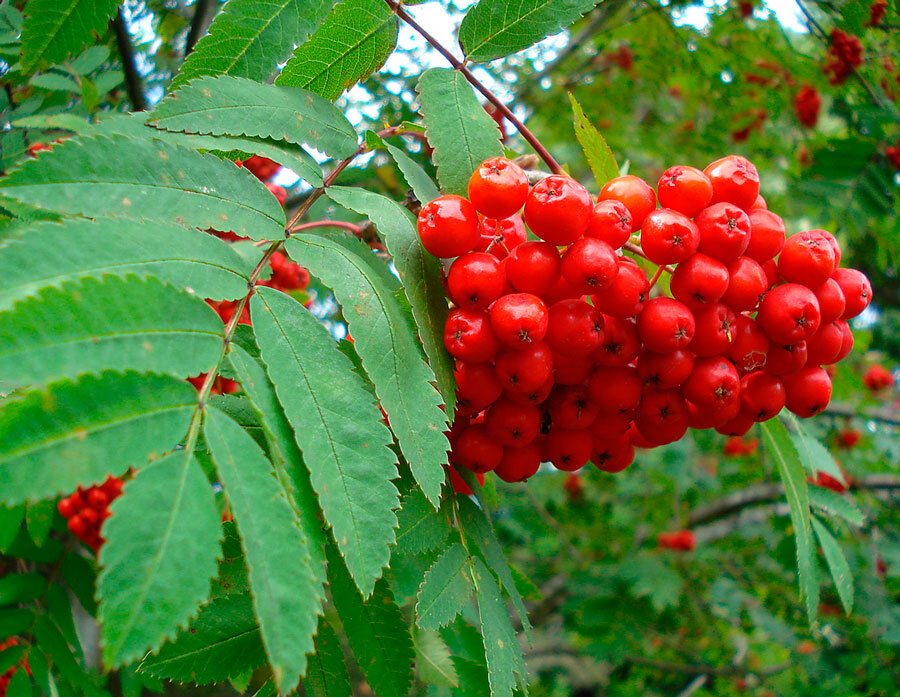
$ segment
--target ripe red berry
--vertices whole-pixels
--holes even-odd
[[[666,208],[660,208],[649,213],[643,223],[641,234],[641,248],[649,260],[659,265],[682,262],[696,252],[700,241],[700,233],[696,224],[682,213]]]
[[[728,287],[721,301],[737,312],[754,310],[769,286],[765,272],[758,262],[747,256],[742,256],[728,265],[729,281]]]
[[[471,203],[464,198],[454,195],[444,195],[423,206],[418,216],[417,228],[420,239],[426,250],[434,256],[444,258],[459,256],[474,249],[480,242],[479,222],[477,213]]]
[[[766,421],[776,416],[785,405],[785,389],[782,380],[776,376],[764,371],[755,371],[744,376],[740,383],[740,406],[742,415],[756,422]]]
[[[684,398],[701,407],[721,408],[733,403],[739,397],[740,380],[736,368],[727,360],[719,356],[698,358],[695,361],[693,370],[681,387]]]
[[[634,368],[627,366],[599,366],[592,375],[588,384],[588,392],[599,413],[605,416],[631,413],[638,405],[640,401],[643,387],[643,382],[638,376]]]
[[[624,434],[616,438],[610,439],[594,438],[593,450],[590,460],[600,470],[609,473],[618,473],[630,466],[634,461],[635,454],[631,439]]]
[[[78,513],[79,509],[71,498],[63,498],[58,502],[57,507],[61,515],[65,518],[71,518]]]
[[[823,230],[815,230],[831,247],[834,253],[835,263],[835,268],[839,267],[842,256],[842,250],[840,245],[834,235],[827,231]]]
[[[740,413],[732,419],[720,425],[714,427],[717,432],[723,435],[734,437],[740,437],[746,434],[755,423]]]
[[[699,356],[711,356],[719,354],[727,354],[735,337],[734,326],[736,322],[736,315],[731,308],[723,303],[713,303],[695,315],[695,328],[694,335],[689,345],[690,350]]]
[[[522,447],[516,448],[504,448],[503,457],[494,471],[503,481],[510,483],[526,481],[538,471],[542,457],[541,448],[535,441]]]
[[[626,434],[631,423],[633,414],[612,415],[602,415],[595,420],[591,428],[595,441],[600,440],[605,440],[616,439]]]
[[[555,246],[547,242],[529,241],[518,245],[510,254],[505,263],[507,281],[517,291],[543,296],[554,287],[560,277],[561,269],[560,255]]]
[[[551,305],[562,300],[571,299],[579,299],[584,295],[568,283],[564,277],[560,274],[554,286],[544,293],[541,297],[545,300],[546,304]]]
[[[615,318],[604,314],[604,335],[601,345],[593,355],[597,365],[610,366],[618,366],[627,365],[638,355],[641,345],[639,340],[635,323],[631,320]]]
[[[67,527],[71,533],[80,538],[86,535],[89,531],[89,525],[79,513],[68,519]]]
[[[622,247],[628,241],[633,229],[633,218],[631,213],[625,205],[619,201],[610,199],[599,201],[594,205],[591,220],[584,236],[600,239],[615,249]]]
[[[553,368],[553,360],[551,351],[544,341],[535,341],[521,349],[504,349],[497,356],[495,360],[495,369],[497,378],[506,390],[520,394],[528,394],[542,387],[552,374]]]
[[[754,165],[744,157],[736,155],[730,155],[714,161],[704,169],[704,173],[710,179],[713,189],[712,203],[724,202],[731,203],[745,209],[749,209],[754,203],[759,193],[760,178]]]
[[[577,470],[586,465],[590,458],[593,450],[594,440],[590,430],[586,429],[578,430],[572,430],[553,427],[548,434],[545,445],[545,450],[547,458],[558,470],[571,472]]]
[[[654,445],[662,445],[676,441],[683,437],[688,427],[688,413],[686,404],[681,392],[675,389],[645,389],[641,402],[635,413],[634,420],[634,425],[639,434],[650,443]]]
[[[807,365],[827,365],[836,362],[843,345],[843,332],[841,326],[835,322],[820,325],[816,333],[807,339]]]
[[[657,190],[660,205],[664,208],[672,209],[681,213],[690,218],[694,217],[711,202],[713,194],[712,182],[703,172],[694,167],[677,165],[669,168],[663,174],[658,183]]]
[[[751,231],[749,242],[744,254],[762,264],[779,254],[785,243],[785,226],[781,217],[763,208],[753,208],[748,213]]]
[[[542,404],[546,401],[554,386],[555,382],[554,378],[551,374],[543,384],[529,391],[516,390],[510,389],[506,390],[504,394],[509,400],[517,404],[525,406],[537,406]]]
[[[491,437],[504,446],[511,447],[521,447],[530,443],[537,437],[540,428],[541,412],[534,406],[517,404],[505,398],[501,398],[486,411],[484,423],[487,430]]]
[[[842,334],[842,345],[839,353],[835,360],[836,364],[848,356],[853,349],[854,341],[853,335],[848,323],[843,320],[838,320],[837,324],[841,330]]]
[[[569,177],[562,175],[551,175],[536,184],[529,193],[525,205],[524,212],[525,222],[534,234],[540,238],[555,245],[567,245],[575,241],[585,232],[592,217],[592,201],[590,193],[580,184]]]
[[[445,325],[444,338],[445,347],[451,355],[460,360],[473,363],[480,363],[491,360],[500,349],[500,344],[493,332],[489,318],[486,312],[460,309],[451,310]]]
[[[527,293],[515,293],[502,296],[491,307],[489,313],[491,326],[497,339],[506,346],[518,349],[526,348],[531,344],[542,340],[546,334],[548,325],[548,313],[544,302],[535,295]]]
[[[893,385],[894,381],[892,373],[880,364],[872,364],[866,371],[863,377],[864,384],[870,391],[875,392],[885,389]]]
[[[734,204],[721,202],[714,204],[704,209],[697,217],[695,221],[700,233],[699,251],[727,264],[741,256],[747,248],[751,234],[749,217],[743,210]]]
[[[689,427],[698,430],[703,430],[720,426],[734,419],[740,412],[740,399],[734,399],[722,405],[704,406],[697,405],[689,401],[687,403],[689,419]]]
[[[598,309],[579,299],[560,300],[548,308],[548,326],[545,339],[554,353],[564,356],[585,356],[595,351],[601,344],[604,334],[604,322],[602,314]]]
[[[516,214],[503,219],[485,218],[480,219],[480,243],[475,247],[475,251],[487,252],[492,254],[501,260],[505,258],[519,245],[526,241],[526,232],[524,223],[520,215]]]
[[[760,305],[756,320],[772,341],[785,344],[793,344],[806,339],[817,331],[820,323],[820,312],[818,302],[814,294],[808,287],[793,283],[788,283],[769,290]]]
[[[459,435],[453,448],[452,456],[454,463],[474,472],[483,473],[491,471],[497,467],[503,455],[503,447],[487,431],[483,424],[474,424],[469,426]]]
[[[846,307],[840,318],[846,320],[851,319],[859,315],[870,304],[872,297],[872,286],[866,275],[856,269],[848,268],[840,268],[835,270],[833,278],[841,288],[845,297]]]
[[[640,229],[647,215],[656,208],[656,194],[647,182],[640,178],[633,175],[623,175],[607,182],[601,189],[597,200],[615,200],[623,203],[631,214],[633,227],[634,230]]]
[[[680,386],[693,370],[694,360],[694,354],[687,350],[682,349],[669,353],[663,354],[645,350],[638,355],[636,369],[638,377],[649,386],[656,388],[668,388]]]
[[[607,243],[592,237],[585,237],[572,244],[562,257],[561,266],[562,275],[575,290],[583,294],[590,294],[608,288],[612,283],[618,271],[618,260],[613,248]]]
[[[814,230],[795,234],[787,239],[778,260],[778,269],[780,277],[788,282],[801,284],[811,288],[817,288],[831,277],[835,269],[835,258],[833,248],[823,236],[819,235],[819,231]]]
[[[728,356],[733,362],[740,373],[747,373],[763,368],[766,364],[770,346],[770,341],[766,335],[753,319],[743,315],[737,315],[733,328],[734,340],[731,345]]]
[[[109,502],[107,494],[100,488],[93,487],[95,488],[90,489],[87,495],[87,504],[89,506],[97,511],[102,511],[108,506]]]
[[[78,515],[85,524],[90,528],[96,527],[100,521],[100,512],[96,509],[91,507],[83,508]]]
[[[666,353],[687,347],[694,335],[695,327],[694,316],[686,306],[677,300],[664,297],[659,297],[649,300],[637,318],[637,330],[641,340],[647,349],[660,353]]]
[[[624,259],[619,262],[618,271],[609,287],[592,294],[592,300],[595,306],[604,313],[619,318],[625,318],[632,317],[640,312],[649,291],[649,281],[645,272],[637,265]]]
[[[553,428],[561,428],[573,430],[589,429],[599,413],[598,406],[591,400],[587,388],[582,386],[556,388],[547,400],[546,407],[550,417]]]
[[[482,252],[470,252],[457,258],[450,267],[447,279],[447,285],[450,297],[461,308],[474,310],[487,308],[493,301],[500,297],[506,284],[506,280],[498,259],[493,255]]]
[[[762,267],[766,276],[768,287],[771,288],[775,286],[778,282],[777,262],[773,259],[770,259],[762,264]]]
[[[833,278],[829,278],[826,282],[814,290],[820,309],[821,323],[825,324],[839,320],[845,312],[846,306],[846,302],[842,288]]]
[[[472,175],[468,184],[468,198],[479,213],[490,218],[505,218],[512,215],[521,209],[528,194],[528,182],[526,174],[520,166],[505,157],[493,157],[482,162]]]
[[[801,418],[808,418],[824,410],[830,400],[832,389],[831,379],[826,371],[820,367],[808,366],[796,374],[783,377],[786,393],[786,405],[789,410]]]
[[[717,301],[723,296],[729,286],[729,275],[728,268],[721,262],[707,255],[698,253],[693,255],[678,265],[670,278],[670,289],[673,296],[688,307],[691,311],[696,312]]]
[[[767,203],[765,199],[762,195],[758,195],[755,201],[750,210],[759,209],[767,210]]]
[[[466,408],[475,414],[491,404],[499,398],[502,392],[503,386],[497,377],[493,367],[488,363],[475,363],[458,362],[454,374],[457,387],[457,398],[459,406]]]
[[[593,368],[594,363],[591,355],[571,356],[554,353],[554,381],[560,385],[580,385],[586,382]],[[548,329],[548,340],[552,330],[552,315]]]
[[[781,377],[799,372],[807,363],[808,348],[805,340],[792,345],[771,344],[766,359],[764,369],[768,372]]]

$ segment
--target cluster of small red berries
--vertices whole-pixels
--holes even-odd
[[[867,26],[872,27],[876,27],[880,25],[886,13],[888,6],[887,0],[875,0],[870,7],[870,17]]]
[[[854,340],[847,321],[869,305],[872,287],[860,271],[838,268],[841,248],[831,234],[818,230],[798,233],[786,240],[782,219],[765,208],[756,168],[744,157],[726,156],[702,170],[680,165],[665,171],[657,191],[637,176],[619,176],[602,187],[596,204],[584,186],[564,175],[550,175],[530,188],[525,171],[509,159],[489,158],[471,176],[467,198],[446,194],[422,207],[417,226],[422,245],[436,257],[455,258],[446,275],[446,291],[453,305],[445,326],[444,343],[456,361],[458,407],[450,433],[452,464],[480,473],[494,471],[507,482],[529,479],[544,461],[571,472],[591,461],[601,470],[617,473],[632,464],[635,447],[654,447],[681,439],[689,428],[713,428],[726,435],[744,435],[754,423],[771,419],[785,407],[804,418],[824,410],[831,396],[831,378],[822,366],[838,362],[850,352]],[[638,263],[616,251],[628,246],[659,266],[652,282]],[[648,297],[663,269],[673,265],[670,296]],[[641,248],[631,247],[630,236],[639,229]],[[526,242],[525,224],[538,239]]]
[[[873,364],[868,368],[863,376],[863,381],[865,385],[871,392],[876,393],[891,387],[894,383],[893,375],[890,371],[880,364]]]
[[[885,150],[885,155],[891,165],[895,170],[900,171],[900,137],[895,145],[887,146]],[[898,76],[898,80],[900,80],[900,76]]]
[[[723,448],[723,453],[727,456],[739,456],[752,454],[758,450],[759,444],[759,440],[755,438],[747,440],[740,436],[732,436],[727,439]]]
[[[814,128],[817,123],[822,103],[821,97],[818,91],[812,86],[807,84],[801,87],[794,97],[794,108],[798,121],[803,125],[809,128]]]
[[[823,67],[823,73],[829,77],[830,84],[835,85],[842,84],[853,71],[857,67],[862,64],[862,45],[858,37],[835,28],[830,34],[830,44]]]
[[[58,509],[61,515],[68,520],[68,530],[95,552],[102,546],[101,528],[103,523],[109,516],[109,504],[121,494],[123,483],[121,479],[110,476],[102,485],[93,486],[86,489],[79,487],[77,491],[68,497],[61,499],[58,504]]]
[[[837,440],[840,447],[847,449],[852,449],[858,444],[861,439],[862,435],[858,429],[850,428],[844,428],[837,435]]]
[[[24,668],[30,677],[32,674],[26,658],[23,658],[16,664],[7,669],[0,677],[0,697],[5,697],[10,682],[15,673],[21,668]],[[19,644],[18,638],[14,637],[10,637],[0,642],[0,652]]]
[[[281,205],[285,205],[287,193],[285,189],[279,185],[275,184],[270,181],[280,170],[281,166],[272,160],[258,155],[255,155],[244,161],[239,160],[235,163],[246,168],[265,184],[266,188],[276,197]]]
[[[665,549],[671,549],[677,551],[692,551],[696,549],[696,540],[693,531],[685,529],[668,533],[660,533],[657,538],[658,548]]]

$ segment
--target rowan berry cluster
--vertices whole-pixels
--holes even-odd
[[[894,384],[894,379],[892,373],[880,364],[873,364],[868,368],[863,376],[863,381],[865,385],[871,392],[876,393],[886,389]]]
[[[871,5],[869,9],[870,11],[870,17],[867,26],[872,27],[876,27],[880,25],[886,13],[888,6],[887,0],[876,0]]]
[[[9,668],[0,675],[0,697],[5,697],[10,682],[15,673],[21,668],[24,668],[30,677],[32,674],[26,658],[22,658],[19,662]],[[14,637],[10,637],[0,642],[0,652],[19,644],[18,638]]]
[[[895,170],[900,171],[900,138],[895,145],[887,146],[885,150],[885,155],[891,165]],[[898,81],[900,81],[900,76],[898,76]]]
[[[756,437],[746,441],[742,436],[732,436],[727,439],[723,448],[723,453],[727,456],[739,456],[752,454],[758,450],[759,441]]]
[[[862,52],[862,45],[858,37],[835,28],[830,34],[830,44],[823,67],[823,73],[829,77],[830,84],[835,85],[842,84],[853,71],[853,70],[863,63]]]
[[[109,516],[109,504],[121,494],[123,483],[121,479],[110,476],[103,484],[84,489],[79,487],[77,491],[68,497],[61,499],[58,504],[58,509],[61,515],[68,520],[68,530],[96,553],[102,545],[104,540],[101,536],[101,528],[103,523]]]
[[[801,87],[794,98],[794,105],[795,113],[799,122],[803,125],[809,128],[814,128],[817,123],[822,103],[821,96],[815,88],[808,84]]]
[[[860,271],[838,268],[841,250],[832,234],[819,230],[797,233],[786,240],[782,218],[765,209],[756,168],[744,157],[730,156],[713,162],[703,171],[684,165],[669,168],[655,190],[638,176],[620,176],[603,185],[596,203],[584,186],[564,175],[550,175],[531,187],[521,167],[502,157],[483,162],[469,181],[468,198],[446,194],[422,207],[417,226],[423,247],[437,257],[455,258],[446,275],[446,291],[453,305],[445,326],[444,343],[455,360],[458,406],[450,434],[452,464],[480,473],[494,471],[505,481],[527,480],[544,461],[571,472],[591,461],[601,470],[617,473],[632,464],[635,447],[653,447],[679,440],[690,429],[714,428],[725,435],[744,435],[754,423],[771,419],[785,407],[804,418],[824,410],[831,396],[831,380],[824,367],[847,356],[854,342],[847,320],[859,314],[871,300],[871,285]],[[664,269],[671,271],[670,297],[649,293]],[[622,253],[623,247],[660,266],[650,281],[643,267]],[[630,237],[640,229],[640,248]],[[527,240],[526,225],[537,239]]]
[[[696,547],[696,541],[694,533],[690,530],[685,529],[668,533],[660,533],[657,538],[658,548],[665,549],[670,549],[678,551],[693,551]]]

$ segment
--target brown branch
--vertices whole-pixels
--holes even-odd
[[[716,666],[700,664],[693,665],[654,659],[636,655],[626,657],[625,660],[630,663],[664,672],[691,675],[711,675],[715,676],[738,675],[744,675],[749,674],[763,676],[773,675],[789,669],[795,664],[791,661],[750,669],[743,664],[731,664],[723,666]]]
[[[144,111],[148,107],[143,91],[142,79],[137,70],[128,26],[120,6],[113,21],[113,25],[124,74],[127,92],[132,106],[133,111]]]
[[[503,102],[478,80],[465,64],[458,59],[410,16],[397,0],[385,0],[386,3],[399,18],[419,34],[449,62],[453,68],[460,72],[472,86],[480,92],[505,118],[511,122],[523,137],[539,155],[553,173],[562,174],[563,170],[546,148],[538,139],[515,115]]]
[[[206,29],[207,27],[207,18],[212,4],[212,0],[196,0],[193,18],[186,39],[184,54],[185,59],[190,54]]]
[[[887,424],[900,426],[900,411],[888,408],[878,408],[862,411],[852,405],[845,403],[831,403],[822,413],[833,416],[844,417],[856,417],[867,420],[875,421]]]

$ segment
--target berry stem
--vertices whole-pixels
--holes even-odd
[[[626,242],[623,246],[624,249],[644,259],[650,260],[643,251],[638,243],[632,242]],[[670,274],[674,272],[674,270],[671,266],[665,265],[658,268]]]
[[[649,282],[649,288],[653,288],[658,281],[662,274],[665,269],[665,266],[659,266],[651,278]]]
[[[352,233],[357,237],[361,235],[363,230],[362,226],[350,222],[333,220],[320,220],[300,224],[295,226],[289,230],[290,234],[301,232],[305,230],[325,227],[338,228],[346,230]]]
[[[397,16],[419,34],[449,62],[453,68],[459,71],[473,87],[477,89],[503,116],[511,122],[522,136],[532,147],[554,174],[564,174],[563,170],[546,148],[530,130],[516,117],[512,111],[477,78],[465,64],[458,59],[445,47],[410,16],[397,0],[384,0]]]

